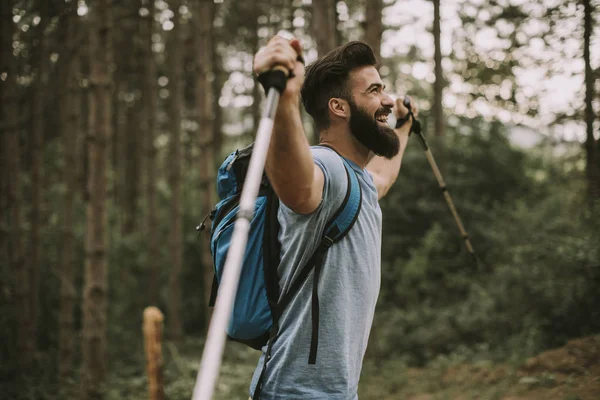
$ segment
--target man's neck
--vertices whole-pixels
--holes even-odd
[[[333,148],[337,153],[357,164],[359,167],[364,168],[367,164],[374,154],[364,146],[348,131],[340,132],[338,131],[334,132],[332,128],[320,132],[320,137],[321,139],[319,144]]]

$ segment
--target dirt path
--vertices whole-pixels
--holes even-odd
[[[385,399],[432,400],[444,399],[453,400],[482,399],[524,400],[600,400],[600,336],[593,336],[570,341],[564,347],[547,351],[527,360],[521,367],[516,369],[505,365],[484,365],[462,364],[449,367],[441,375],[435,389],[424,393],[412,392],[407,388],[391,395]],[[419,387],[422,379],[431,380],[432,376],[427,370],[408,369],[409,380],[416,384],[412,387]]]

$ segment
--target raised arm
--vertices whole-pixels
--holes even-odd
[[[396,156],[389,160],[383,157],[377,156],[373,157],[368,163],[366,167],[373,177],[375,185],[377,189],[379,199],[383,198],[396,180],[400,170],[402,158],[408,142],[410,128],[412,124],[412,120],[408,120],[401,128],[393,129],[398,136],[400,141],[400,150]],[[403,117],[409,112],[403,104],[403,98],[398,98],[396,102],[394,109],[397,118]],[[415,116],[419,113],[414,104],[411,107]]]
[[[300,90],[304,76],[304,67],[301,56],[302,50],[300,43],[297,39],[290,40],[277,36],[269,41],[268,45],[257,53],[254,60],[254,73],[259,74],[269,70],[277,65],[286,66],[294,75],[288,80],[285,91],[281,95],[274,122],[274,128],[266,162],[266,172],[273,187],[280,200],[293,211],[303,214],[311,213],[317,208],[321,200],[324,181],[323,172],[313,161],[308,141],[303,128],[300,113]]]

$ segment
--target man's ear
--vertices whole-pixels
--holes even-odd
[[[329,110],[337,117],[346,118],[350,117],[350,111],[348,102],[342,99],[338,98],[331,98],[328,103]]]

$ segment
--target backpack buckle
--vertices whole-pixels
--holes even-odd
[[[205,228],[207,219],[210,218],[212,221],[216,213],[216,208],[214,208],[204,217],[200,225],[197,226],[196,229],[199,232],[204,230]]]
[[[324,248],[324,249],[328,249],[334,243],[333,239],[332,239],[328,236],[324,236],[321,243]]]

